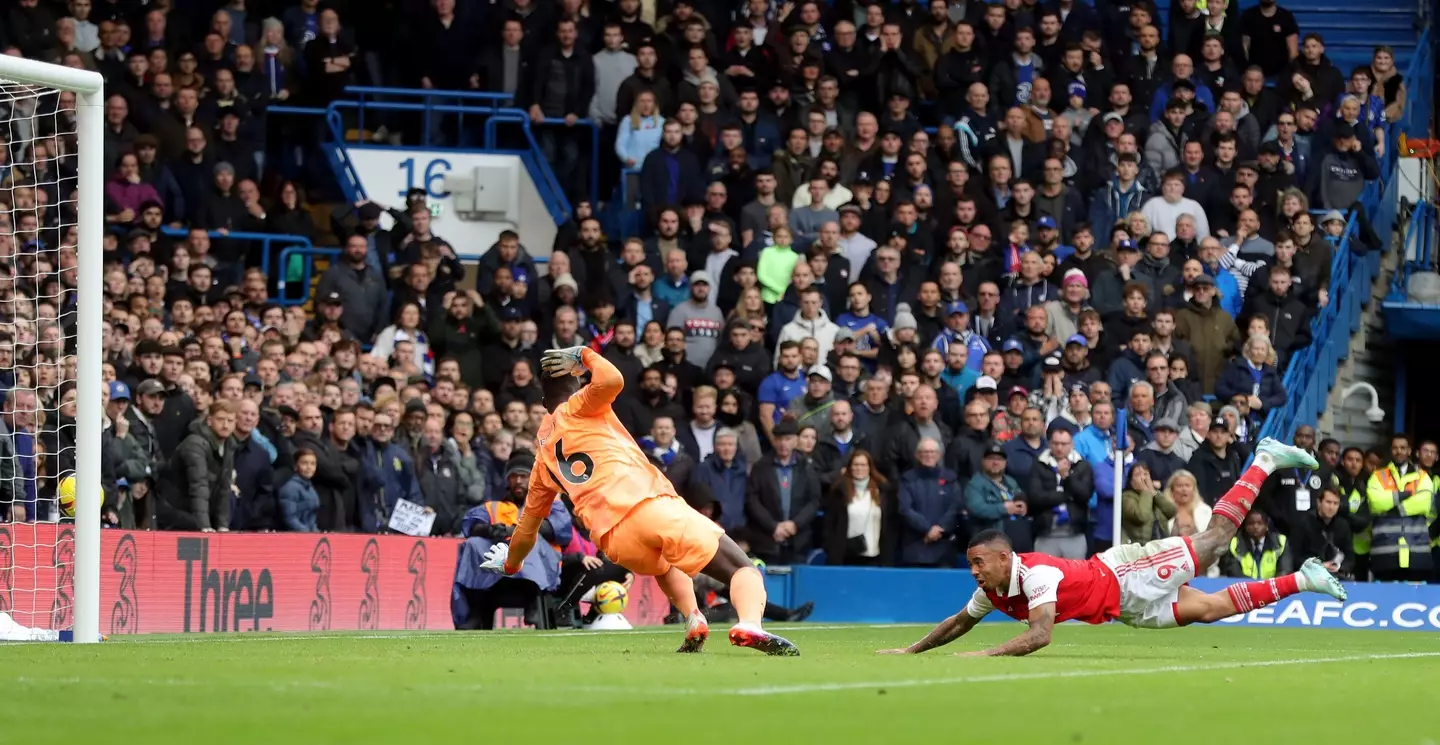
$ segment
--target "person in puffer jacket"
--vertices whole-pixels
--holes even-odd
[[[300,449],[295,455],[295,474],[280,488],[279,497],[282,520],[286,529],[296,532],[318,532],[317,516],[320,503],[318,494],[310,479],[314,476],[317,465],[317,456],[309,449]]]

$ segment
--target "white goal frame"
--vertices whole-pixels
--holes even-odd
[[[101,336],[103,300],[103,189],[106,167],[104,160],[104,80],[99,73],[0,54],[0,79],[73,92],[76,98],[77,136],[78,237],[77,264],[78,316],[77,320],[76,496],[74,536],[74,611],[73,642],[92,643],[100,641],[99,617],[101,508],[103,501],[101,482],[101,389],[103,342]]]

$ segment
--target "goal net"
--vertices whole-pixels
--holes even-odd
[[[103,246],[103,142],[101,83],[97,74],[5,56],[0,58],[0,640],[97,640],[100,511],[103,488],[99,438],[103,420],[100,323],[103,299],[99,280]]]

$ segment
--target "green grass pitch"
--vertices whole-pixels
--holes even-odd
[[[97,645],[8,645],[0,649],[0,743],[97,742],[143,745],[241,743],[426,743],[485,742],[638,744],[755,743],[1164,743],[1264,743],[1434,745],[1440,734],[1432,705],[1440,678],[1440,635],[1403,632],[1194,628],[1162,632],[1068,625],[1057,628],[1052,646],[1029,658],[958,658],[949,653],[1001,642],[1021,630],[1017,624],[986,624],[949,647],[919,656],[876,656],[875,649],[906,645],[928,630],[917,626],[830,626],[813,624],[780,628],[804,651],[800,658],[772,658],[728,646],[718,625],[704,655],[674,655],[681,634],[675,627],[616,633],[502,632],[345,635],[251,635],[131,638]]]

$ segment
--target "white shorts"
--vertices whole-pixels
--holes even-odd
[[[1158,629],[1173,628],[1180,625],[1177,617],[1179,590],[1197,575],[1198,563],[1190,538],[1172,537],[1141,544],[1125,544],[1114,547],[1100,554],[1100,560],[1115,573],[1120,589],[1120,622],[1137,628]]]

